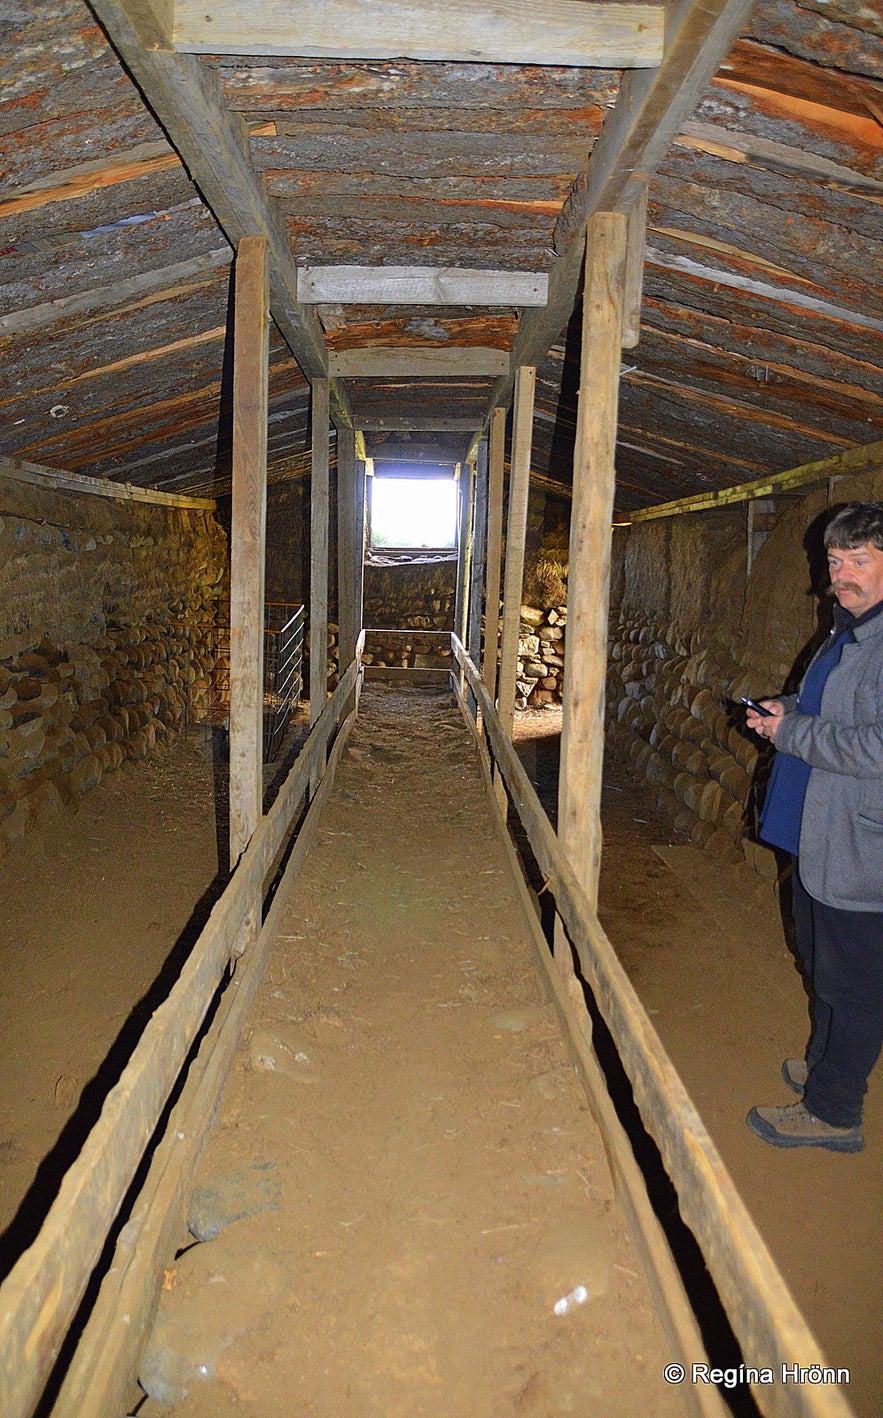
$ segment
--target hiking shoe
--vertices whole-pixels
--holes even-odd
[[[861,1126],[839,1127],[827,1123],[811,1114],[802,1102],[782,1107],[753,1107],[746,1118],[749,1128],[769,1144],[782,1148],[814,1146],[836,1151],[853,1153],[863,1149],[864,1143]]]
[[[808,1078],[808,1065],[803,1059],[789,1058],[783,1062],[781,1071],[784,1080],[790,1089],[798,1095],[802,1095]]]

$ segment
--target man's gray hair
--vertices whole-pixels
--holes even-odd
[[[883,550],[883,501],[852,502],[838,512],[827,526],[824,533],[825,547],[840,550],[851,550],[869,543]]]

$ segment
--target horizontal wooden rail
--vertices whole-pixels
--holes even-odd
[[[482,678],[457,637],[452,635],[452,651],[475,697],[496,764],[523,825],[543,878],[578,956],[584,978],[613,1037],[645,1127],[658,1146],[679,1199],[681,1216],[695,1234],[743,1352],[745,1365],[772,1370],[776,1382],[751,1384],[759,1409],[770,1418],[855,1418],[841,1390],[833,1384],[782,1382],[783,1371],[830,1369],[789,1291],[575,875],[509,737],[505,733]]]
[[[269,813],[262,819],[165,1002],[155,1011],[117,1084],[107,1096],[99,1119],[67,1174],[39,1234],[0,1287],[0,1413],[5,1418],[28,1418],[38,1401],[114,1221],[233,954],[246,914],[259,892],[262,900],[267,878],[309,788],[311,778],[359,681],[364,638],[360,635],[354,659],[318,719]]]

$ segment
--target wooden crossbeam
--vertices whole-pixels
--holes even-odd
[[[471,0],[447,0],[442,8],[430,0],[323,0],[322,4],[291,4],[289,0],[176,0],[174,19],[174,47],[181,51],[355,59],[407,58],[428,61],[521,63],[597,67],[641,67],[658,65],[662,54],[664,10],[660,4],[610,2],[586,5],[579,0],[506,0],[491,7],[476,6]]]
[[[216,503],[213,498],[203,498],[164,492],[131,484],[102,479],[35,464],[0,454],[0,478],[5,478],[53,491],[73,492],[125,501],[151,504],[180,509],[216,510]]]
[[[248,128],[241,116],[225,109],[219,77],[192,55],[172,53],[157,46],[163,42],[164,20],[157,9],[136,0],[94,0],[93,7],[112,43],[132,75],[234,248],[244,236],[263,235],[268,241],[270,300],[273,318],[307,378],[327,376],[327,352],[323,333],[315,312],[303,308],[298,301],[296,268],[283,223],[252,169]],[[352,421],[346,393],[335,386],[331,392],[336,419],[347,424]]]
[[[329,266],[301,267],[298,272],[297,295],[302,304],[449,305],[527,307],[543,306],[547,300],[548,278],[544,273],[460,268]]]
[[[509,357],[506,351],[490,347],[424,347],[356,348],[330,352],[328,373],[341,377],[406,377],[410,376],[451,377],[463,376],[496,377],[509,371]]]

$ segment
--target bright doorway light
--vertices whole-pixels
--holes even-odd
[[[422,478],[384,477],[375,474],[372,480],[371,505],[371,542],[374,546],[396,548],[454,548],[457,536],[457,484],[454,478]]]

